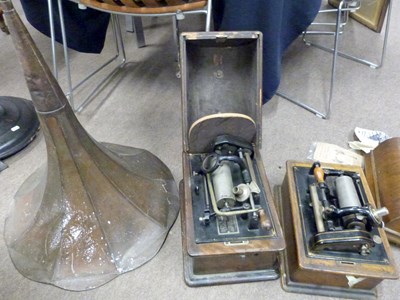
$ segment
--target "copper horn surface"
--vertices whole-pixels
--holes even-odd
[[[77,120],[65,96],[17,14],[10,1],[0,0],[0,5],[2,9],[24,71],[25,78],[44,133],[47,150],[47,164],[28,178],[18,191],[5,224],[5,238],[12,261],[18,270],[25,276],[36,281],[52,284],[65,289],[74,290],[85,290],[97,287],[123,273],[137,268],[155,256],[161,247],[179,211],[178,195],[175,182],[169,169],[155,156],[146,150],[111,144],[99,143],[89,136]]]

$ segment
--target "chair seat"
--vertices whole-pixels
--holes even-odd
[[[100,10],[113,12],[117,13],[136,14],[169,14],[167,13],[173,14],[179,11],[187,11],[203,9],[207,4],[207,0],[138,0],[80,0],[80,3],[86,6],[99,9]]]

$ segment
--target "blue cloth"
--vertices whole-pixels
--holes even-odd
[[[100,53],[104,46],[105,38],[110,16],[108,13],[101,12],[88,8],[84,10],[78,8],[77,4],[73,2],[64,0],[62,3],[67,42],[68,47],[75,50],[86,53]],[[21,0],[23,10],[28,21],[32,26],[45,35],[50,36],[50,31],[48,7],[48,0]],[[62,43],[60,21],[57,0],[52,0],[52,8],[55,32],[55,38],[57,42]]]
[[[273,97],[279,85],[281,68],[281,60],[284,52],[287,48],[311,23],[315,18],[321,6],[321,0],[214,0],[213,7],[214,26],[216,31],[237,31],[246,30],[253,31],[257,30],[263,32],[263,103],[265,103]]]

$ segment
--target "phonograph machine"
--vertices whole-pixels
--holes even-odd
[[[181,53],[183,129],[183,180],[180,187],[182,215],[182,229],[185,279],[187,284],[192,286],[274,279],[279,277],[278,253],[284,249],[285,244],[262,161],[259,151],[261,143],[261,32],[209,32],[207,33],[184,33],[181,37]]]
[[[284,289],[291,292],[314,294],[329,296],[351,298],[376,298],[376,286],[384,279],[398,279],[388,241],[384,231],[382,217],[388,214],[388,210],[384,207],[376,208],[363,171],[360,167],[334,164],[326,164],[288,161],[287,166],[287,173],[281,188],[276,190],[276,198],[279,203],[287,246],[282,256],[282,284]]]

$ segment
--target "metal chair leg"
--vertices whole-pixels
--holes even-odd
[[[125,17],[126,29],[127,32],[134,32],[136,36],[137,45],[138,49],[146,46],[144,34],[143,29],[142,18],[133,16],[126,15]]]
[[[146,46],[143,28],[142,19],[141,17],[132,17],[133,25],[135,30],[137,42],[137,47],[140,48],[144,47]]]
[[[63,12],[61,0],[58,0],[58,7],[60,20],[63,48],[64,56],[66,67],[67,76],[68,92],[66,95],[69,101],[72,108],[74,109],[73,89],[72,84],[70,67],[68,51],[65,28]],[[52,37],[52,43],[54,43],[54,41],[55,37],[53,35]],[[55,58],[52,60],[55,61]],[[55,53],[54,56],[52,57],[55,57]],[[50,3],[51,0],[49,0]]]
[[[138,28],[141,24],[141,19],[142,14],[132,14],[121,12],[111,13],[111,20],[116,47],[116,54],[104,64],[88,75],[75,86],[72,86],[71,74],[66,37],[61,0],[58,0],[58,5],[60,17],[61,30],[62,36],[64,55],[66,67],[68,85],[66,94],[71,104],[71,106],[75,112],[80,112],[83,108],[87,106],[96,94],[99,89],[125,65],[126,61],[125,49],[121,33],[121,30],[119,22],[118,15],[128,15],[133,17],[135,27],[135,31],[139,31],[142,32],[142,28]],[[73,91],[75,90],[109,64],[121,57],[123,61],[116,67],[98,84],[81,104],[77,107],[74,106]],[[206,8],[193,11],[178,12],[175,17],[182,14],[182,17],[187,14],[195,14],[202,13],[206,14],[206,31],[210,31],[211,21],[211,14],[212,0],[209,0]],[[55,39],[54,30],[51,30],[52,51],[54,73],[56,76],[58,72],[55,45]],[[165,15],[164,13],[148,14],[147,16],[161,16]],[[53,14],[49,12],[50,24],[53,24]],[[51,9],[51,0],[48,0],[49,9]],[[176,28],[176,32],[178,32],[177,24],[173,23]],[[138,41],[139,48],[141,43]]]
[[[327,102],[327,106],[325,112],[322,112],[304,103],[300,100],[279,91],[275,94],[309,111],[313,113],[317,116],[323,119],[329,119],[331,111],[331,107],[335,84],[336,74],[336,67],[337,57],[339,56],[367,65],[374,69],[382,67],[386,51],[392,5],[391,0],[388,0],[388,10],[386,22],[385,33],[380,61],[376,63],[344,53],[338,50],[339,44],[339,38],[341,34],[341,27],[346,24],[350,10],[348,7],[343,7],[344,1],[340,2],[338,8],[333,10],[326,10],[326,12],[331,11],[337,11],[335,29],[334,33],[330,31],[329,32],[305,31],[303,34],[303,40],[308,46],[312,46],[325,51],[332,53],[332,63],[330,83]],[[306,35],[312,35],[315,34],[331,34],[335,36],[333,48],[329,48],[313,43],[306,39]],[[316,25],[332,25],[332,23],[313,23]]]
[[[122,55],[122,62],[118,65],[102,79],[90,93],[86,98],[75,110],[76,112],[80,112],[92,101],[98,90],[102,88],[106,82],[118,73],[122,69],[126,62],[126,56],[125,49],[121,32],[121,28],[118,16],[116,15],[111,15],[111,19],[116,48],[116,55],[89,75],[77,85],[74,89],[77,88],[91,77],[97,73],[110,63],[117,59]]]
[[[288,95],[278,91],[276,94],[281,97],[309,111],[313,113],[317,116],[323,119],[329,119],[331,111],[331,104],[333,96],[336,74],[336,65],[338,53],[339,40],[342,18],[342,12],[343,2],[340,2],[337,9],[336,20],[336,25],[334,35],[335,36],[334,43],[331,72],[330,85],[328,95],[327,105],[324,113],[306,104],[299,100],[289,96]]]
[[[384,38],[382,46],[382,49],[379,61],[376,63],[364,58],[360,58],[343,52],[338,51],[338,55],[345,58],[368,66],[374,69],[377,69],[382,67],[386,53],[387,43],[389,32],[390,21],[391,17],[392,5],[392,1],[388,0],[388,9],[387,13],[385,31]],[[325,51],[332,52],[334,51],[334,49],[330,48],[317,44],[305,39],[307,32],[304,36],[303,40],[308,46],[312,46]]]
[[[75,86],[72,85],[70,62],[68,52],[68,47],[66,38],[66,34],[64,22],[64,18],[61,0],[58,0],[58,6],[60,18],[60,24],[62,37],[64,57],[65,61],[67,77],[67,92],[66,94],[72,107],[75,112],[79,112],[90,103],[97,90],[101,87],[118,71],[125,65],[126,59],[125,50],[123,42],[119,20],[117,15],[111,15],[112,30],[115,42],[116,54],[102,65],[88,75]],[[92,91],[82,102],[78,107],[75,107],[74,102],[73,92],[92,77],[121,56],[122,56],[122,62],[111,71]],[[53,62],[54,66],[53,67],[55,73],[57,74],[56,57],[55,47],[52,48]],[[54,32],[51,32],[52,45],[55,44],[55,37]],[[53,23],[53,16],[49,14],[50,23]],[[49,0],[50,4],[51,0]]]
[[[52,38],[51,41],[52,54],[53,72],[54,77],[58,80],[58,75],[57,60],[55,48],[55,39]],[[52,5],[52,1],[50,0],[48,0],[48,7],[50,31],[51,37],[53,37],[55,36],[54,27],[54,21]]]
[[[211,23],[211,16],[212,4],[212,0],[209,0],[207,4],[206,15],[206,22],[205,31],[208,32],[210,31]]]

